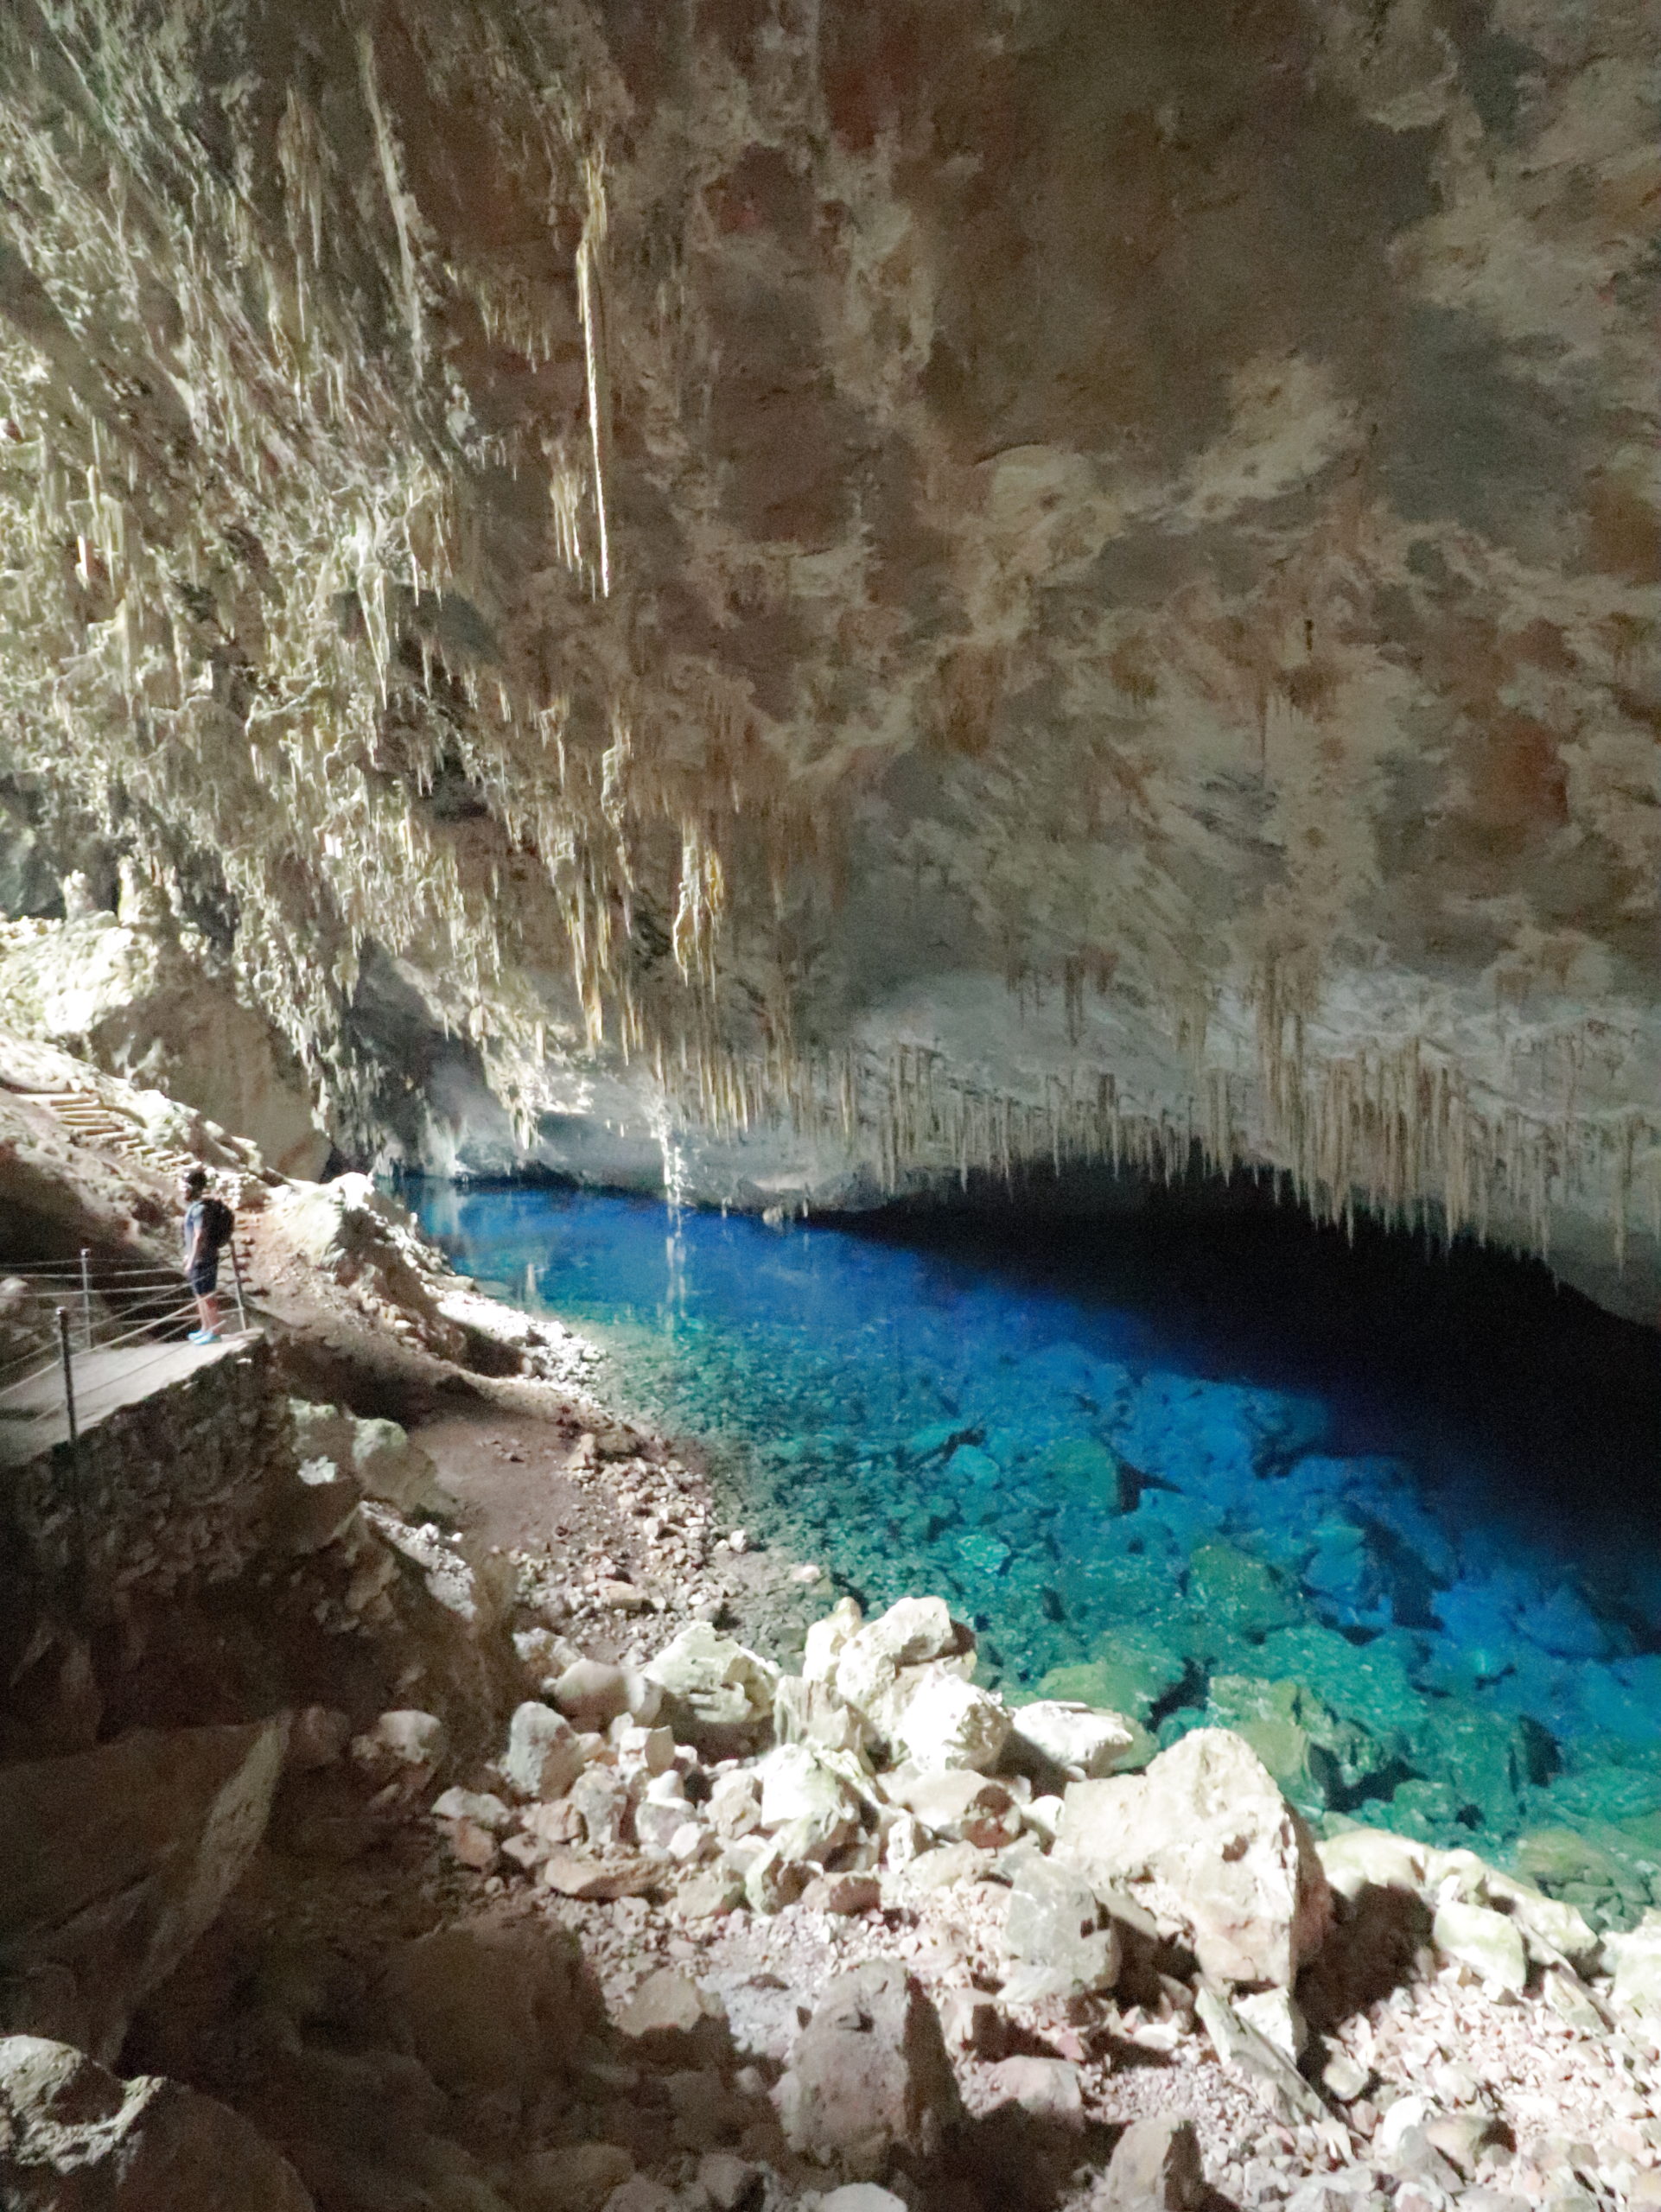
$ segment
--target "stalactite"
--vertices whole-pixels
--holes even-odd
[[[611,589],[610,553],[607,512],[606,467],[609,410],[608,372],[604,342],[602,296],[598,263],[606,232],[606,206],[601,174],[596,162],[589,162],[587,177],[589,205],[576,258],[579,305],[583,339],[588,414],[593,474],[593,493],[597,538],[597,569],[601,596],[608,596]]]
[[[1122,953],[1103,932],[1045,961],[1020,915],[1003,916],[1000,958],[1034,1020],[1058,1001],[1073,1072],[1002,1083],[956,1068],[920,1039],[893,1053],[798,1049],[791,988],[767,991],[764,1020],[732,995],[743,899],[765,893],[777,924],[799,878],[837,865],[821,788],[792,790],[767,747],[748,683],[691,664],[650,689],[630,662],[610,440],[610,337],[627,309],[626,263],[608,245],[607,88],[573,67],[553,10],[519,12],[509,45],[493,10],[468,1],[404,24],[442,90],[505,105],[501,146],[545,181],[550,232],[575,264],[545,291],[487,256],[452,268],[425,234],[382,60],[368,27],[344,32],[361,143],[374,148],[368,190],[343,174],[317,108],[296,86],[272,98],[269,200],[198,156],[187,50],[135,35],[143,11],[90,0],[45,11],[57,48],[0,20],[0,177],[32,258],[85,363],[153,362],[145,404],[55,380],[15,334],[0,335],[0,386],[18,438],[0,447],[0,521],[14,577],[0,686],[9,754],[74,791],[114,838],[140,848],[164,820],[217,856],[237,911],[242,976],[334,1098],[353,1098],[340,1036],[364,941],[372,937],[433,976],[445,1018],[485,1043],[518,1128],[529,1130],[545,1053],[607,1048],[646,1069],[680,1122],[730,1135],[777,1126],[875,1160],[883,1185],[1101,1164],[1167,1177],[1263,1158],[1306,1204],[1352,1228],[1358,1205],[1403,1222],[1434,1206],[1450,1237],[1522,1211],[1542,1251],[1571,1199],[1607,1219],[1618,1265],[1648,1203],[1661,1230],[1661,1135],[1653,1117],[1588,1108],[1581,1041],[1569,1038],[1561,1097],[1500,1114],[1429,1037],[1355,1052],[1317,1047],[1314,956],[1276,937],[1254,978],[1251,1051],[1231,1057],[1206,995],[1179,977],[1169,1041],[1190,1068],[1187,1109],[1136,1090],[1093,1039],[1087,991],[1107,992]],[[550,594],[582,578],[544,658],[517,633],[472,649],[443,625],[455,603],[492,604],[476,512],[487,469],[512,464],[543,498]],[[493,344],[545,364],[581,330],[582,408],[494,443],[457,414],[434,317],[442,287]],[[487,836],[443,822],[434,799],[460,773],[490,810]],[[555,1023],[523,972],[552,962],[568,960],[576,1014]],[[133,304],[159,289],[176,310],[176,329],[153,340]],[[741,584],[767,598],[779,563],[750,548]],[[654,967],[636,942],[667,915],[671,958]],[[646,391],[631,401],[656,435],[672,404]],[[258,612],[258,652],[238,633],[242,602]],[[245,665],[250,701],[233,713],[225,695]],[[1253,709],[1267,733],[1270,689],[1254,675]],[[1611,662],[1624,667],[1638,645],[1613,628]]]

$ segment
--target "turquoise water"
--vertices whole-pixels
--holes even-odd
[[[1041,1224],[1019,1214],[787,1228],[558,1188],[423,1186],[419,1217],[486,1290],[579,1325],[607,1348],[614,1390],[636,1410],[704,1446],[735,1521],[824,1566],[870,1608],[923,1590],[943,1593],[980,1633],[983,1676],[1015,1695],[1069,1694],[1135,1713],[1161,1743],[1206,1721],[1239,1726],[1312,1820],[1371,1821],[1508,1859],[1605,1919],[1625,1922],[1661,1896],[1661,1551],[1654,1517],[1658,1397],[1638,1335],[1523,1278],[1470,1281],[1386,1243],[1355,1255],[1297,1223]]]

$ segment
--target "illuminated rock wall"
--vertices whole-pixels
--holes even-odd
[[[242,980],[304,1055],[333,1128],[453,1159],[474,1127],[501,1154],[577,1128],[587,1160],[655,1150],[695,1188],[821,1195],[1025,1158],[1272,1161],[1327,1211],[1370,1203],[1534,1244],[1613,1303],[1653,1307],[1661,1166],[1651,271],[1644,241],[1658,174],[1641,9],[1516,0],[1073,9],[1047,0],[830,9],[740,0],[674,8],[471,0],[449,7],[28,0],[0,24],[1,743],[188,906],[210,893],[232,918]],[[410,1034],[455,1036],[435,1090],[386,1039],[391,976]]]

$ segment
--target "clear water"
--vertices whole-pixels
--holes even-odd
[[[1070,1694],[1135,1713],[1161,1743],[1208,1720],[1239,1726],[1312,1820],[1372,1821],[1509,1860],[1605,1920],[1624,1923],[1661,1896],[1661,1547],[1655,1517],[1661,1392],[1640,1335],[1481,1260],[1438,1268],[1384,1239],[1357,1256],[1296,1222],[1042,1224],[1015,1214],[788,1228],[559,1188],[423,1186],[416,1198],[422,1221],[486,1290],[579,1325],[607,1349],[614,1391],[639,1412],[702,1444],[738,1518],[879,1607],[907,1592],[939,1592],[980,1632],[983,1674],[1012,1695]]]

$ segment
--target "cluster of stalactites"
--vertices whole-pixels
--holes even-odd
[[[676,991],[712,992],[725,887],[720,825],[695,772],[703,747],[639,741],[640,702],[607,607],[614,568],[606,479],[610,430],[606,332],[606,98],[598,67],[582,69],[581,12],[477,1],[398,26],[431,73],[430,94],[497,130],[512,173],[536,172],[576,245],[566,298],[539,297],[514,267],[460,258],[425,227],[375,30],[312,9],[349,48],[330,75],[334,121],[347,85],[374,162],[368,179],[349,173],[298,73],[266,117],[245,82],[225,88],[230,170],[194,125],[211,41],[238,29],[181,5],[168,41],[150,36],[127,0],[41,3],[0,23],[0,177],[29,270],[0,325],[0,531],[7,547],[0,703],[11,761],[62,784],[163,885],[181,843],[216,857],[238,918],[237,956],[246,987],[286,1030],[337,1109],[352,1085],[339,1041],[366,938],[442,975],[469,1029],[527,1043],[545,1017],[512,982],[515,963],[567,945],[582,1041],[640,1052],[647,1033],[630,942],[643,876],[671,925]],[[456,638],[445,611],[493,603],[481,564],[487,472],[505,465],[548,476],[547,583],[567,626],[557,683],[516,639]],[[578,419],[521,429],[512,449],[480,431],[437,341],[442,318],[462,312],[532,363],[552,355],[571,314],[582,333],[584,398]],[[436,785],[459,778],[489,810],[488,835],[459,828],[429,802]],[[713,694],[678,707],[730,754],[733,702]]]
[[[1607,1221],[1615,1265],[1624,1265],[1629,1222],[1661,1238],[1661,1117],[1631,1109],[1540,1116],[1480,1099],[1447,1058],[1422,1042],[1298,1066],[1283,1054],[1271,1079],[1214,1067],[1198,1071],[1184,1111],[1140,1105],[1110,1071],[1081,1065],[1020,1094],[954,1068],[938,1050],[920,1045],[800,1056],[786,1047],[745,1057],[704,1039],[653,1053],[653,1073],[671,1108],[671,1124],[730,1137],[779,1127],[850,1155],[889,1193],[940,1176],[1013,1182],[1034,1172],[1132,1171],[1170,1182],[1197,1171],[1224,1175],[1238,1167],[1274,1170],[1278,1184],[1320,1218],[1352,1229],[1358,1211],[1450,1240],[1466,1233],[1485,1241],[1497,1223],[1550,1259],[1554,1212],[1562,1208]]]

